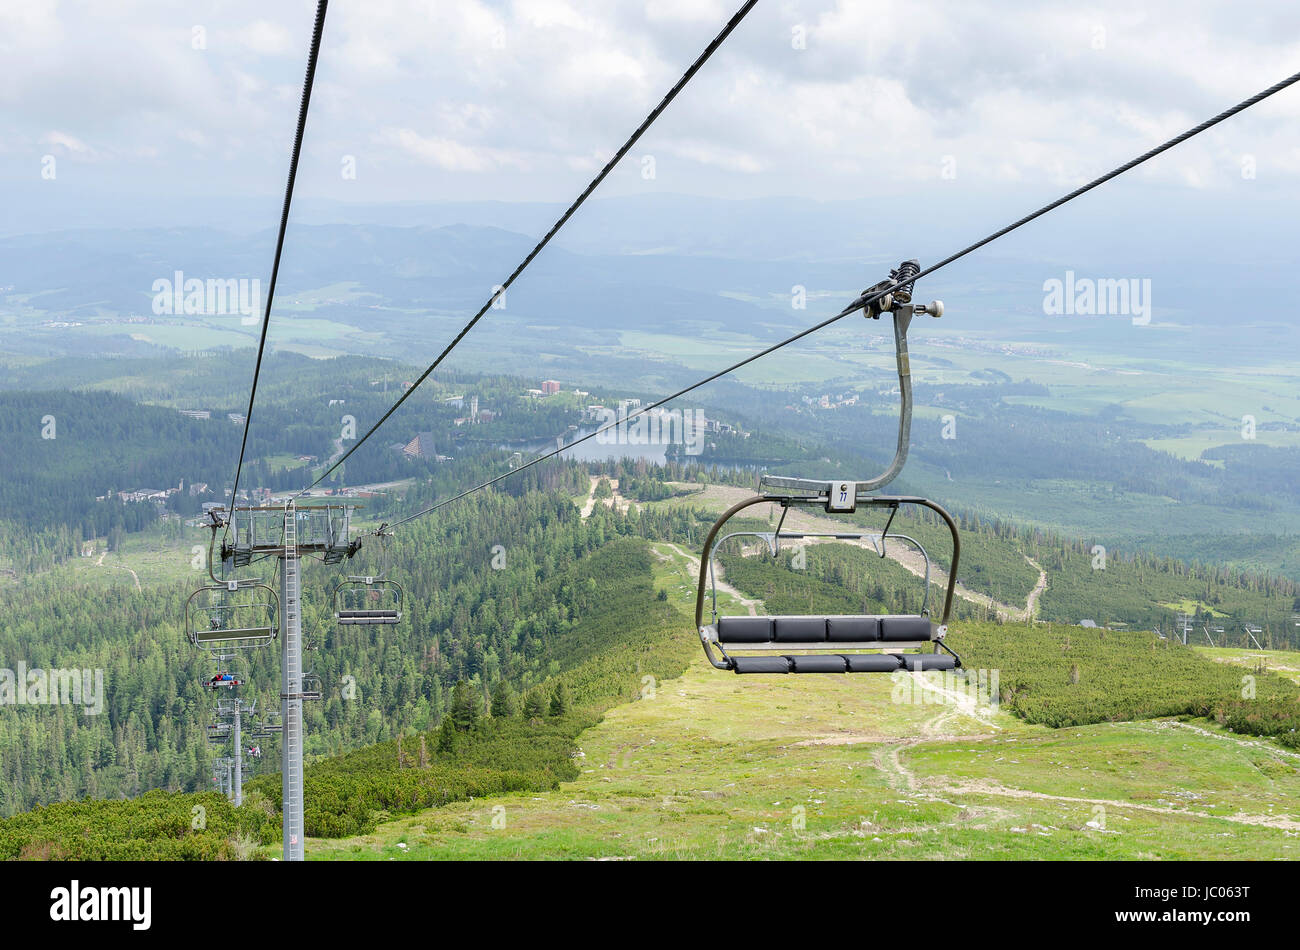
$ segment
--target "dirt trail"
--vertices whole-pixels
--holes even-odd
[[[626,513],[632,507],[632,502],[619,493],[619,478],[607,478],[613,492],[612,497],[602,500],[606,507],[613,507],[617,505],[620,512]],[[606,476],[589,476],[590,482],[589,494],[581,510],[581,517],[584,519],[588,518],[594,509],[596,503],[595,492],[600,480]]]
[[[1300,820],[1270,815],[1254,815],[1243,813],[1228,815],[1167,806],[1162,806],[1118,800],[1054,795],[1022,789],[1006,787],[991,781],[984,780],[943,786],[944,791],[950,794],[975,794],[1089,805],[1140,811],[1159,814],[1221,820],[1246,825],[1261,826],[1290,831],[1300,830]]]
[[[762,600],[750,598],[725,581],[721,564],[715,564],[717,585],[718,592],[729,595],[748,611],[749,616],[757,616],[759,611],[765,609]],[[665,546],[669,548],[688,562],[691,567],[689,578],[693,581],[697,580],[700,568],[700,559],[677,545],[669,542],[660,542]],[[655,551],[656,556],[663,560],[672,560],[666,555],[662,555]]]
[[[873,762],[901,790],[914,797],[934,801],[951,801],[956,797],[974,795],[1085,805],[1205,819],[1218,819],[1238,824],[1267,827],[1287,831],[1300,831],[1300,820],[1282,816],[1239,813],[1228,815],[1175,807],[1112,799],[1059,795],[1006,786],[991,780],[966,780],[955,783],[944,777],[920,779],[903,763],[903,753],[924,742],[943,741],[977,741],[991,737],[992,733],[978,734],[946,735],[942,731],[959,715],[973,715],[993,728],[997,728],[987,717],[992,711],[984,712],[979,707],[963,701],[963,705],[948,706],[921,726],[922,736],[877,749]],[[1296,755],[1263,743],[1226,736],[1173,720],[1160,720],[1157,726],[1186,728],[1198,734],[1263,748],[1275,754]],[[938,686],[938,691],[952,697],[952,693]]]
[[[1232,743],[1245,748],[1254,748],[1261,749],[1280,758],[1288,758],[1300,760],[1300,753],[1284,749],[1265,741],[1244,738],[1240,736],[1217,733],[1188,723],[1175,720],[1155,720],[1156,728],[1178,728],[1193,732],[1202,736]]]
[[[1022,555],[1028,564],[1039,571],[1039,579],[1033,591],[1028,595],[1024,612],[1023,619],[1033,620],[1037,613],[1037,605],[1040,597],[1047,587],[1047,575],[1045,570],[1035,561],[1027,555]]]
[[[133,579],[136,591],[138,592],[142,591],[141,583],[137,574],[134,570],[129,567],[116,565],[107,565],[108,567],[120,570],[124,570],[130,573]],[[102,552],[99,556],[96,562],[96,566],[105,566],[103,562],[107,552]]]
[[[921,790],[922,784],[902,761],[902,753],[924,742],[947,741],[979,741],[993,737],[1001,728],[994,720],[997,714],[996,708],[977,703],[971,695],[945,687],[943,676],[912,673],[913,685],[924,691],[940,695],[946,701],[931,718],[921,724],[919,736],[878,749],[873,757],[874,763],[892,783],[906,792],[937,801],[949,800]],[[975,720],[987,731],[973,733],[955,733],[948,731],[963,717]],[[951,791],[951,786],[941,786],[945,792]]]

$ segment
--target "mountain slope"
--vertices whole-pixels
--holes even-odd
[[[956,681],[931,676],[927,687],[901,676],[738,677],[713,671],[698,654],[684,675],[631,704],[616,707],[580,736],[581,773],[555,789],[456,803],[379,825],[372,833],[339,840],[309,840],[309,859],[614,859],[995,858],[1294,858],[1300,855],[1300,752],[1221,731],[1211,723],[1164,718],[1050,729],[977,701]],[[989,652],[992,629],[1033,650],[1057,645],[1045,627],[971,625],[973,653]],[[692,586],[667,551],[656,569],[675,606],[685,612]],[[1188,671],[1159,665],[1147,677],[1176,692]],[[1234,678],[1185,650],[1199,674]],[[1033,666],[1023,676],[1045,686],[1043,669]],[[1094,656],[1080,661],[1091,671],[1106,658]],[[1064,627],[1077,638],[1097,632]]]

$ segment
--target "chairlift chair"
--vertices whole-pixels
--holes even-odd
[[[253,720],[249,730],[249,736],[257,738],[273,738],[282,735],[283,727],[279,710],[269,710],[262,713],[258,713]]]
[[[885,312],[892,314],[900,396],[898,439],[893,460],[881,475],[867,481],[825,480],[765,475],[760,479],[760,494],[737,503],[723,513],[707,534],[701,558],[694,622],[706,656],[713,667],[741,674],[839,673],[947,670],[961,668],[961,658],[944,644],[960,559],[960,539],[954,519],[940,505],[919,496],[890,496],[873,494],[900,473],[909,451],[912,391],[906,335],[912,317],[921,313],[941,316],[943,304],[912,305],[910,276],[919,272],[919,264],[909,260],[891,273],[891,279],[870,289],[882,289],[899,280],[904,284],[869,307],[864,315],[876,320]],[[937,622],[930,615],[928,601],[929,556],[927,552],[926,599],[920,614],[842,615],[718,616],[716,606],[715,541],[724,525],[742,510],[763,503],[781,505],[782,517],[769,542],[775,552],[785,517],[791,507],[822,507],[829,514],[849,514],[861,507],[888,509],[889,519],[881,533],[881,555],[894,516],[902,505],[925,507],[938,514],[950,530],[953,548],[942,612]],[[705,624],[706,587],[714,580],[711,620]],[[862,538],[866,532],[843,532],[844,538]],[[927,648],[933,652],[915,654],[898,652]]]
[[[374,534],[380,541],[380,570],[378,574],[362,576],[348,576],[336,585],[334,592],[334,612],[336,621],[341,625],[394,625],[402,620],[405,595],[401,585],[385,577],[388,555],[388,545],[392,537],[391,531],[385,532],[386,525],[381,525]]]
[[[336,586],[334,592],[335,620],[342,625],[370,625],[374,624],[391,625],[399,623],[402,619],[404,599],[404,590],[397,582],[380,577],[368,576],[348,576]],[[381,607],[367,606],[375,601],[382,603]]]
[[[322,699],[322,684],[319,676],[309,671],[302,674],[301,679],[300,692],[301,698],[305,701],[317,701]]]
[[[891,672],[898,670],[949,670],[961,667],[960,657],[943,643],[955,588],[960,542],[955,522],[939,505],[917,496],[860,496],[850,482],[827,483],[821,494],[796,494],[782,490],[748,498],[729,509],[716,523],[706,539],[697,593],[696,624],[707,659],[716,668],[740,673]],[[716,600],[716,538],[723,523],[745,508],[762,503],[781,504],[784,516],[792,506],[821,505],[828,511],[849,511],[853,508],[828,507],[827,498],[837,498],[841,489],[854,499],[854,507],[885,507],[893,514],[902,505],[922,506],[937,512],[950,529],[954,551],[940,619],[932,619],[929,604],[930,557],[921,544],[901,535],[882,535],[882,539],[908,540],[920,550],[926,562],[925,592],[920,613],[908,615],[824,615],[718,616]],[[768,539],[774,553],[780,540],[807,537],[825,537],[837,540],[858,540],[871,537],[864,532],[809,534],[777,531],[769,535],[741,531],[723,537],[755,535]],[[918,649],[932,645],[932,653],[904,654],[897,651]],[[712,619],[704,624],[707,583]]]
[[[278,635],[279,615],[279,599],[272,588],[255,580],[232,581],[226,583],[205,586],[191,593],[186,605],[186,628],[189,639],[197,646],[240,649],[261,646],[274,641]]]

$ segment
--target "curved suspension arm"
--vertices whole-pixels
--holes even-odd
[[[912,418],[913,400],[909,353],[906,333],[910,324],[912,313],[909,306],[893,311],[896,361],[900,392],[899,422],[895,454],[889,466],[879,475],[869,481],[857,483],[860,490],[875,490],[891,482],[901,471],[907,459],[910,443],[910,427]]]
[[[895,452],[890,464],[875,478],[855,482],[858,492],[878,490],[888,484],[901,472],[908,457],[913,406],[913,397],[907,334],[914,311],[911,304],[896,306],[891,312],[893,319],[896,362],[900,394],[899,419]],[[761,480],[761,486],[777,489],[811,491],[825,484],[825,480],[812,480],[794,477],[764,475]],[[938,303],[930,305],[934,312],[942,313],[942,306]]]
[[[216,578],[213,567],[213,554],[216,536],[216,532],[219,525],[213,524],[211,527],[211,536],[208,551],[207,564],[208,572],[213,581],[219,584],[224,584],[224,581]]]

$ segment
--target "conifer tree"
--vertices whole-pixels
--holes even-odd
[[[526,698],[524,714],[526,719],[536,719],[541,718],[545,715],[546,709],[546,703],[544,695],[539,688],[535,688],[528,693]]]
[[[437,750],[440,754],[449,755],[456,755],[458,739],[452,716],[449,714],[444,716],[439,730]]]
[[[509,682],[501,678],[493,688],[490,711],[493,719],[508,718],[515,716],[517,709],[517,703],[515,693]]]
[[[450,710],[449,714],[457,730],[468,731],[474,727],[479,717],[479,711],[477,699],[470,690],[468,683],[463,681],[458,681],[453,691]]]

